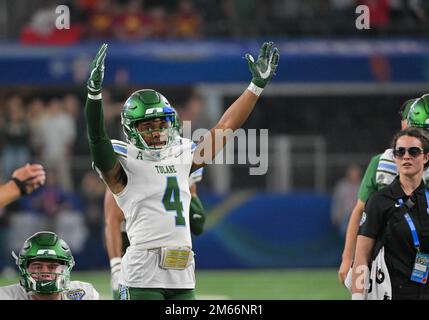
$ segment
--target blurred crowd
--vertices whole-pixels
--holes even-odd
[[[6,10],[7,15],[0,15],[0,23],[3,27],[0,36],[7,39],[18,39],[23,43],[65,44],[94,39],[113,39],[121,41],[132,41],[168,39],[195,39],[219,37],[251,37],[269,35],[273,36],[308,35],[333,36],[356,35],[360,36],[373,35],[389,35],[423,34],[428,31],[428,23],[429,2],[421,0],[240,0],[167,0],[162,2],[153,0],[65,0],[60,3],[56,0],[25,1],[21,0],[4,0],[5,5],[0,10]],[[371,15],[371,30],[363,33],[356,32],[355,22],[358,15],[355,11],[358,5],[365,5],[369,7]],[[71,22],[69,30],[57,30],[55,22],[59,14],[55,10],[59,4],[66,4],[70,10]]]

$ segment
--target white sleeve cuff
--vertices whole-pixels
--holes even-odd
[[[102,94],[100,91],[100,93],[96,95],[91,95],[93,94],[88,93],[88,98],[92,99],[93,100],[98,100],[102,99]]]
[[[251,81],[247,89],[248,90],[255,94],[256,96],[260,96],[261,92],[262,93],[263,90],[264,89],[257,86],[252,82]]]

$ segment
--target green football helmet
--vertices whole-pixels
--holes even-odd
[[[411,105],[409,113],[408,112],[407,122],[409,126],[414,127],[422,128],[429,131],[429,94],[427,94],[415,100],[413,104]]]
[[[410,99],[404,102],[401,106],[398,113],[401,119],[401,121],[407,121],[409,111],[411,107],[416,100],[418,100],[418,98],[412,98],[414,99]]]
[[[60,238],[53,232],[42,231],[33,235],[25,241],[23,246],[19,253],[18,257],[13,253],[20,272],[20,284],[28,291],[45,294],[61,292],[68,290],[70,281],[70,273],[75,263],[70,249],[66,242]],[[54,272],[29,272],[28,267],[31,262],[36,260],[47,261],[52,261],[60,263],[60,267]],[[45,279],[38,279],[44,275],[51,275],[53,280]]]
[[[124,105],[121,115],[121,121],[124,133],[129,143],[133,144],[138,148],[144,150],[161,150],[169,147],[174,140],[179,134],[180,130],[180,126],[176,110],[172,107],[168,101],[163,95],[152,89],[143,89],[133,93],[127,100]],[[153,130],[150,129],[145,131],[139,132],[136,127],[139,122],[151,120],[152,119],[162,119],[168,121],[168,128],[164,128]],[[143,137],[143,134],[150,135],[154,132],[159,132],[166,143],[162,145],[149,145]]]

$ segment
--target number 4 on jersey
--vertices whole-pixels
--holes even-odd
[[[166,190],[162,199],[164,206],[167,211],[176,211],[176,226],[186,226],[185,220],[183,214],[183,206],[180,200],[180,191],[178,186],[177,177],[167,177],[167,186]]]

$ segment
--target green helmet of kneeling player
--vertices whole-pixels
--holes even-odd
[[[164,96],[156,91],[151,89],[143,89],[133,93],[127,100],[124,105],[121,115],[121,119],[123,130],[128,142],[143,150],[162,150],[168,148],[179,134],[180,126],[176,110],[170,104]]]
[[[43,294],[48,294],[66,291],[69,289],[70,279],[70,273],[74,265],[74,259],[70,249],[66,242],[60,238],[53,232],[42,231],[35,234],[26,240],[18,255],[13,254],[19,269],[20,277],[20,284],[24,287],[27,292],[33,292]]]

